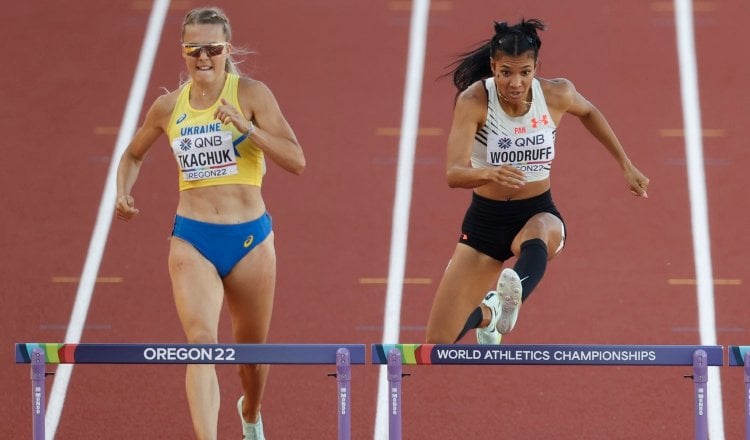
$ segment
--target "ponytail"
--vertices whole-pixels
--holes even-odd
[[[450,65],[454,69],[447,74],[452,76],[453,82],[459,93],[465,90],[476,81],[492,76],[490,59],[501,53],[511,56],[519,56],[529,51],[533,52],[534,61],[538,58],[541,40],[536,32],[546,29],[545,23],[538,19],[523,20],[519,23],[511,26],[504,22],[494,22],[495,35],[475,49],[458,56],[456,61]]]
[[[451,65],[455,67],[452,73],[453,83],[459,92],[466,90],[469,86],[478,80],[492,75],[491,67],[488,61],[491,56],[491,46],[489,40],[475,49],[460,55],[457,60]]]

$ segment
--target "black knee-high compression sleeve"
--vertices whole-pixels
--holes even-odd
[[[522,299],[524,302],[533,291],[541,280],[546,269],[548,253],[547,246],[543,240],[539,239],[531,239],[521,243],[521,251],[515,264],[514,269],[522,282]]]
[[[454,342],[457,342],[471,330],[480,326],[482,322],[483,318],[481,307],[477,307],[469,316],[466,323],[464,327]]]

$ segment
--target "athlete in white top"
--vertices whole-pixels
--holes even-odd
[[[452,75],[458,92],[447,150],[446,177],[450,188],[472,188],[472,201],[465,216],[459,241],[437,290],[427,324],[426,341],[430,343],[454,343],[476,327],[478,343],[499,344],[502,336],[513,329],[521,304],[542,279],[548,261],[561,251],[565,238],[564,222],[553,202],[550,190],[550,172],[555,153],[555,133],[564,114],[568,113],[578,118],[584,126],[610,153],[622,170],[627,186],[634,195],[646,198],[649,181],[632,163],[602,113],[579,93],[570,81],[563,79],[549,80],[535,77],[538,55],[541,44],[537,31],[544,30],[544,23],[533,18],[511,26],[502,21],[494,23],[495,33],[490,40],[459,58]],[[513,268],[502,269],[504,262],[513,256],[518,257]]]
[[[550,174],[551,164],[555,154],[555,142],[556,124],[551,120],[540,81],[532,78],[532,98],[529,110],[520,116],[514,117],[507,115],[501,106],[494,77],[483,80],[488,96],[487,114],[484,126],[475,134],[470,164],[475,168],[487,168],[503,165],[511,165],[524,172],[527,183],[547,179]]]

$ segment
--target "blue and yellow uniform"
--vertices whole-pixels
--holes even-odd
[[[213,105],[205,109],[194,109],[189,102],[191,82],[182,87],[168,126],[167,133],[178,167],[180,191],[219,185],[233,184],[261,186],[265,168],[263,152],[232,124],[225,125],[214,117],[222,98],[235,107],[241,109],[238,97],[239,76],[228,74],[220,96]],[[261,217],[246,223],[226,225],[209,223],[176,215],[173,235],[191,244],[214,265],[221,277],[226,277],[240,260],[272,232],[271,216],[265,212]]]
[[[213,116],[223,98],[237,109],[241,109],[238,98],[238,90],[239,76],[227,73],[227,78],[219,99],[209,109],[193,109],[189,102],[191,83],[185,84],[181,90],[169,123],[167,133],[179,170],[179,191],[195,188],[228,184],[243,184],[261,186],[265,165],[263,152],[251,142],[231,124],[225,126]]]

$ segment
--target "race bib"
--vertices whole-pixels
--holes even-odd
[[[228,131],[219,131],[202,134],[194,134],[178,137],[173,141],[172,148],[184,181],[191,181],[233,175],[238,173],[235,151],[232,141],[232,134]]]
[[[532,165],[542,165],[549,164],[554,158],[555,153],[554,144],[554,132],[550,130],[546,130],[532,134],[521,136],[508,136],[504,135],[490,134],[487,139],[487,162],[495,166],[504,165],[512,165],[518,167]]]

